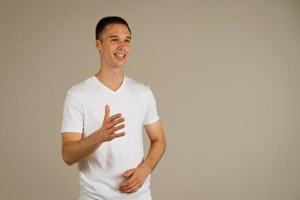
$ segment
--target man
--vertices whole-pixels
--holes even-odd
[[[100,54],[100,68],[98,73],[75,85],[68,90],[64,106],[62,128],[62,158],[69,165],[78,163],[80,182],[80,200],[110,199],[151,200],[150,185],[150,175],[164,153],[166,143],[163,128],[156,110],[156,102],[150,88],[124,75],[124,66],[128,58],[131,46],[131,31],[126,21],[119,17],[105,17],[100,20],[96,27],[96,47]],[[144,160],[142,131],[143,125],[150,140],[150,149]]]

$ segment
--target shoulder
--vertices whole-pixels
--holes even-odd
[[[89,77],[82,81],[73,85],[69,88],[67,92],[68,94],[73,96],[73,97],[81,99],[80,98],[80,97],[86,95],[86,94],[91,88],[91,83],[90,85],[91,77]]]
[[[150,86],[140,82],[127,76],[126,77],[127,85],[130,90],[134,90],[136,92],[140,92],[145,93],[149,92],[147,91],[150,90]]]

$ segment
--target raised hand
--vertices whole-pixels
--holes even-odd
[[[101,127],[98,131],[98,133],[100,136],[102,142],[105,142],[110,141],[116,138],[121,137],[125,135],[125,132],[117,133],[115,132],[125,127],[125,124],[120,124],[126,120],[123,118],[121,113],[118,113],[112,116],[110,116],[110,109],[108,105],[106,105],[105,108],[105,113],[103,121]]]

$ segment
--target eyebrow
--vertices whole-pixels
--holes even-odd
[[[117,35],[113,35],[109,36],[109,38],[116,38],[120,36]],[[130,36],[126,36],[127,39],[132,39],[132,37]]]

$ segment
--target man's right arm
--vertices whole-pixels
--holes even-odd
[[[66,132],[62,133],[62,142],[63,140],[62,149],[62,157],[65,162],[69,165],[71,165],[87,157],[99,147],[101,143],[101,139],[99,137],[99,133],[95,132],[87,137],[85,138],[81,138],[81,134],[80,133],[70,132]]]
[[[120,113],[110,116],[110,110],[108,104],[105,107],[105,113],[103,121],[100,129],[94,132],[87,137],[82,138],[81,133],[71,132],[62,132],[62,157],[65,162],[69,165],[71,165],[86,158],[92,153],[104,142],[110,141],[116,138],[124,136],[125,132],[117,133],[115,132],[125,127],[125,124],[119,124],[125,121],[125,120]]]

